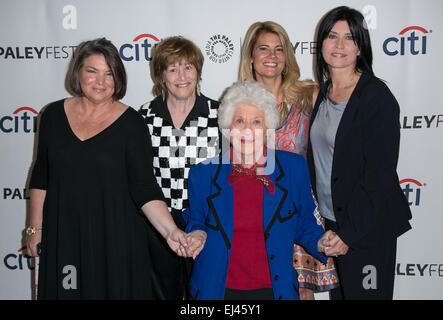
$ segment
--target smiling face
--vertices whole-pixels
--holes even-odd
[[[348,24],[346,21],[338,21],[332,28],[327,37],[323,40],[322,53],[323,58],[328,65],[330,69],[342,69],[347,68],[355,70],[358,56],[360,55],[360,51],[354,40]]]
[[[182,60],[181,62],[176,62],[168,66],[164,73],[164,82],[168,91],[169,95],[178,100],[186,100],[195,97],[198,78],[197,70],[193,65]]]
[[[112,72],[107,63],[105,57],[101,54],[95,54],[97,55],[92,55],[85,59],[83,65],[80,70],[80,85],[82,92],[87,99],[96,104],[106,102],[112,99],[114,92],[114,78]]]
[[[263,78],[278,78],[282,76],[282,73],[285,67],[285,56],[282,44],[277,34],[268,32],[263,32],[258,37],[253,49],[252,54],[251,61],[254,65],[256,80],[262,82]]]
[[[262,155],[265,142],[266,133],[265,116],[263,112],[255,106],[247,104],[243,104],[236,108],[234,112],[230,129],[231,144],[232,144],[235,154],[239,157],[241,157],[242,164],[247,165],[253,165],[258,159],[258,155]]]

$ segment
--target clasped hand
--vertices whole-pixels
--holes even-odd
[[[194,259],[196,258],[203,248],[207,237],[206,232],[200,230],[196,230],[191,232],[187,234],[181,230],[177,228],[167,236],[166,240],[170,248],[178,255],[182,257],[191,257]]]
[[[179,229],[177,229],[167,237],[167,241],[170,248],[180,256],[196,258],[203,248],[205,244],[207,235],[204,231],[198,229],[187,234]],[[318,251],[324,253],[328,256],[332,256],[345,255],[349,248],[334,231],[328,230],[318,242]]]
[[[318,248],[319,252],[323,252],[328,256],[332,256],[345,255],[349,249],[348,245],[346,245],[336,233],[331,230],[328,230],[322,237],[318,242]]]

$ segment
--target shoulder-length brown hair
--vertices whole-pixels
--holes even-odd
[[[152,58],[150,64],[150,72],[154,85],[152,90],[153,96],[159,96],[161,95],[165,98],[164,94],[168,91],[164,82],[164,72],[168,67],[170,65],[183,60],[196,68],[198,81],[201,80],[202,69],[204,61],[204,58],[202,53],[198,46],[191,41],[181,36],[173,36],[164,39],[160,42],[156,44],[152,51]],[[198,92],[199,83],[197,85],[196,91]]]
[[[77,49],[71,64],[71,69],[68,75],[67,85],[72,94],[76,96],[83,96],[84,94],[82,91],[80,83],[80,72],[85,60],[92,55],[102,54],[104,57],[112,73],[114,80],[114,89],[113,100],[120,100],[125,96],[127,87],[127,77],[125,69],[117,49],[111,42],[105,38],[99,38],[81,43]]]
[[[263,22],[257,22],[251,25],[247,32],[242,47],[238,80],[242,81],[248,79],[256,79],[255,72],[252,65],[252,54],[256,43],[261,33],[273,33],[278,36],[283,47],[285,58],[285,67],[282,73],[282,90],[284,102],[291,104],[297,104],[301,111],[310,112],[313,103],[312,98],[313,90],[316,85],[312,80],[299,80],[300,74],[300,70],[296,60],[292,45],[290,41],[287,33],[283,27],[277,23],[272,21],[267,21]]]

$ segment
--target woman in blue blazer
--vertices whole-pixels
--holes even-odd
[[[273,129],[280,123],[274,96],[261,84],[251,79],[233,85],[226,93],[219,108],[219,125],[226,137],[230,138],[232,147],[217,158],[210,159],[191,168],[188,181],[189,199],[189,208],[185,213],[189,220],[186,230],[189,234],[188,251],[196,258],[190,281],[189,294],[190,299],[299,299],[297,274],[292,265],[293,243],[300,243],[314,256],[324,263],[328,259],[319,251],[324,251],[329,234],[325,234],[313,215],[315,207],[310,187],[307,165],[303,157],[292,153],[266,148],[266,129]]]
[[[385,83],[373,75],[372,67],[372,52],[368,30],[361,13],[347,7],[338,7],[327,13],[319,24],[317,36],[317,59],[316,72],[320,90],[312,113],[307,158],[314,195],[318,201],[320,212],[326,220],[326,229],[335,232],[325,253],[334,257],[340,282],[340,288],[331,291],[331,299],[392,299],[395,269],[397,237],[410,229],[411,213],[406,199],[400,187],[396,170],[399,152],[400,131],[399,122],[399,105]]]

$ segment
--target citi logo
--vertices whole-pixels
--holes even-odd
[[[385,54],[391,56],[395,56],[399,54],[403,56],[409,53],[412,55],[425,54],[427,53],[427,36],[433,31],[428,31],[422,27],[416,26],[410,26],[401,30],[398,37],[391,37],[385,40],[383,44],[383,50]]]
[[[6,255],[3,260],[4,264],[8,270],[22,270],[26,269],[28,270],[32,270],[35,268],[34,267],[31,263],[31,257],[29,257],[23,254],[23,251],[26,249],[26,245],[18,250],[18,253],[11,253]]]
[[[133,60],[137,61],[141,60],[151,61],[150,51],[150,47],[151,49],[156,43],[160,41],[157,37],[151,34],[141,34],[133,39],[133,43],[128,43],[124,44],[120,47],[119,52],[121,59],[128,62]]]
[[[0,131],[6,133],[17,133],[21,132],[28,133],[36,131],[37,117],[38,113],[35,109],[28,107],[24,106],[16,109],[10,117],[10,115],[4,116],[0,118]]]
[[[399,182],[401,186],[407,200],[409,204],[409,206],[418,206],[420,205],[421,195],[421,191],[422,187],[426,186],[426,184],[423,184],[418,181],[414,179],[404,179]]]

